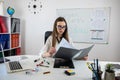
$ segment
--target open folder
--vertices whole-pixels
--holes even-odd
[[[94,45],[92,45],[86,48],[80,49],[76,49],[69,43],[63,38],[61,42],[60,43],[59,47],[56,53],[53,57],[56,58],[60,58],[69,60],[74,59],[80,59],[88,55],[89,51],[91,50]],[[65,45],[65,46],[64,47],[64,45]]]
[[[53,56],[55,59],[54,68],[75,68],[74,65],[72,61],[72,59],[77,59],[75,60],[79,59],[78,60],[88,55],[89,51],[91,50],[94,45],[92,45],[89,47],[82,49],[76,49],[69,43],[63,38],[60,43],[57,49],[57,51],[55,55]]]
[[[76,54],[73,56],[73,59],[77,60],[81,59],[86,56],[88,56],[88,54],[93,47],[95,45],[92,45],[86,48],[80,49],[80,51]]]

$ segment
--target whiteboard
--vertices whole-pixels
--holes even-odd
[[[70,37],[72,37],[74,43],[75,42],[81,42],[96,43],[108,43],[109,30],[110,18],[110,7],[105,7],[103,8],[78,8],[62,9],[56,9],[57,16],[61,16],[65,18],[67,22],[69,34]]]

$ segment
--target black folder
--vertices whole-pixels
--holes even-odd
[[[69,48],[61,47],[59,49],[53,57],[56,58],[60,58],[68,60],[71,60],[73,57],[74,56],[81,50]]]

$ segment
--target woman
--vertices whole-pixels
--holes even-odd
[[[47,39],[46,43],[40,52],[40,55],[43,57],[52,57],[56,52],[56,48],[57,46],[60,42],[62,38],[65,38],[69,43],[73,45],[73,44],[72,40],[68,37],[68,28],[66,20],[62,17],[58,17],[55,21],[54,23],[52,35]],[[87,60],[88,57],[84,57],[83,60]]]

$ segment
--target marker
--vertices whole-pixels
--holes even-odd
[[[47,64],[49,65],[50,64],[47,60]]]
[[[44,67],[48,67],[50,66],[44,65],[38,65]]]
[[[92,71],[93,70],[91,66],[91,63],[88,62],[86,63],[88,68]]]
[[[36,59],[33,61],[36,62],[40,60],[40,58]]]
[[[98,59],[96,59],[96,63],[97,69],[97,74],[99,72],[98,63]]]
[[[51,72],[49,71],[45,72],[42,73],[44,74],[49,74]]]

